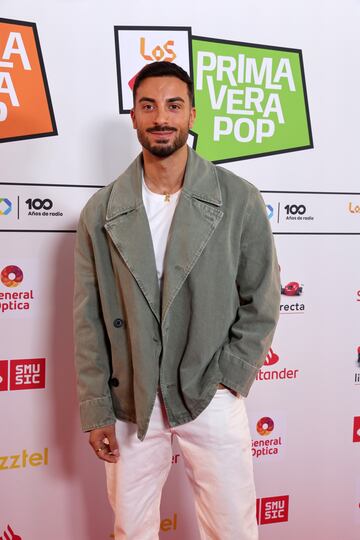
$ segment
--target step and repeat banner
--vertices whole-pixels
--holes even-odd
[[[73,363],[72,311],[74,237],[80,210],[93,193],[116,178],[140,150],[129,116],[135,76],[145,63],[162,60],[180,64],[194,77],[197,118],[188,142],[202,156],[248,179],[262,191],[278,250],[281,273],[280,321],[274,342],[247,399],[257,491],[257,516],[262,540],[357,540],[360,526],[360,277],[359,273],[360,197],[358,149],[360,110],[357,92],[360,80],[358,64],[360,4],[355,0],[346,0],[339,9],[334,1],[315,4],[305,0],[296,10],[284,0],[255,3],[226,0],[216,7],[204,1],[151,5],[141,0],[125,6],[113,0],[101,6],[92,1],[14,2],[2,0],[0,16],[0,307],[1,333],[0,376],[0,540],[111,540],[113,518],[106,499],[104,467],[94,455],[80,429]],[[179,450],[175,442],[170,473],[161,502],[161,540],[199,540],[193,503]]]

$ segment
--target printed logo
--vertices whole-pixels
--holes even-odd
[[[360,290],[358,290],[356,294],[357,296],[356,300],[359,302],[360,302]]]
[[[172,464],[178,464],[178,461],[180,457],[180,454],[173,454],[172,457]]]
[[[274,428],[274,424],[273,420],[269,417],[262,417],[257,423],[257,424],[256,428],[258,433],[263,436],[267,436],[272,432]]]
[[[302,68],[301,51],[297,50],[283,49],[260,45],[252,45],[200,37],[194,37],[192,43],[195,80],[195,102],[198,109],[196,122],[193,129],[198,135],[197,151],[207,159],[217,162],[226,161],[312,147],[312,143],[306,102],[305,83]],[[300,132],[295,135],[294,128],[297,118],[300,123]],[[209,134],[209,122],[212,129]]]
[[[4,537],[4,540],[22,540],[22,537],[21,537],[13,531],[13,530],[9,524],[6,529],[4,531],[2,536]],[[0,537],[0,540],[2,540],[2,537]]]
[[[140,51],[141,55],[145,60],[150,62],[161,61],[166,61],[171,62],[175,60],[177,56],[173,49],[174,45],[174,41],[172,39],[168,39],[163,45],[156,45],[150,52],[150,48],[147,52],[146,47],[146,38],[141,36],[140,41]]]
[[[18,359],[9,361],[5,360],[0,360],[0,391],[11,391],[31,389],[40,389],[45,388],[45,379],[46,371],[45,366],[46,362],[45,358],[36,358],[34,359]]]
[[[11,212],[12,208],[12,204],[10,200],[6,198],[0,198],[0,215],[7,215]]]
[[[0,291],[0,311],[1,313],[17,311],[29,310],[31,306],[31,301],[34,299],[33,290],[17,291]],[[6,288],[11,289],[16,288],[23,283],[24,275],[22,269],[15,265],[6,265],[1,272],[1,282]]]
[[[267,213],[269,220],[273,217],[274,211],[273,207],[269,204],[267,206],[266,204]]]
[[[13,265],[9,265],[4,268],[1,272],[1,282],[7,287],[17,287],[23,280],[23,273],[21,269],[17,266]]]
[[[265,360],[264,365],[269,366],[273,365],[279,361],[279,356],[275,353],[274,352],[272,348],[270,348]]]
[[[36,359],[16,360],[12,360],[10,364],[10,390],[17,390],[32,389],[45,388],[45,358],[38,358]]]
[[[359,417],[354,417],[353,432],[353,442],[356,443],[360,442],[360,417],[358,416]]]
[[[348,211],[352,214],[360,214],[360,204],[354,204],[353,202],[349,202],[348,207]]]
[[[157,45],[150,51],[146,52],[146,38],[141,36],[140,41],[140,53],[143,59],[148,62],[163,61],[171,62],[175,60],[176,56],[177,56],[173,49],[174,44],[173,40],[169,39],[162,45]],[[136,80],[137,74],[132,77],[128,83],[128,85],[132,92]]]
[[[261,437],[252,440],[252,453],[253,457],[258,458],[268,456],[273,456],[278,455],[283,445],[282,436],[270,437],[273,433],[275,429],[275,423],[273,419],[267,416],[263,416],[256,423],[256,433]]]
[[[176,512],[174,512],[173,516],[169,518],[165,518],[160,521],[160,531],[163,532],[167,532],[173,530],[177,530],[178,518],[178,516]],[[109,536],[109,538],[113,539],[116,537],[115,536],[112,532]]]
[[[281,295],[287,297],[287,303],[280,303],[280,314],[302,314],[305,310],[305,304],[297,301],[293,302],[290,301],[291,298],[296,298],[302,295],[304,286],[300,282],[294,281],[286,283],[285,287],[281,286]]]
[[[289,504],[289,498],[288,494],[283,496],[279,496],[257,499],[257,505],[256,509],[257,513],[257,521],[258,525],[263,525],[281,522],[288,522]]]
[[[188,73],[192,73],[190,53],[191,47],[191,29],[188,27],[138,27],[116,26],[115,31],[116,53],[117,64],[119,101],[120,113],[129,113],[133,105],[132,89],[137,75],[144,65],[156,61],[165,61],[172,62],[176,60],[176,63],[182,66]]]
[[[301,204],[297,205],[298,204],[290,204],[292,205],[287,204],[284,208],[286,215],[286,220],[294,220],[298,221],[307,220],[309,221],[314,220],[314,217],[310,215],[306,215],[307,213],[307,209],[305,205]]]
[[[6,456],[0,456],[0,471],[5,470],[25,468],[29,466],[34,467],[44,466],[48,465],[48,448],[44,448],[43,452],[34,452],[30,454],[24,449],[18,454]]]
[[[302,294],[303,290],[303,285],[301,285],[297,282],[289,282],[285,287],[281,287],[281,294],[287,296],[299,296]]]
[[[271,367],[279,362],[279,356],[270,348],[263,366],[257,374],[256,379],[258,381],[281,380],[296,379],[299,373],[299,369],[291,369],[285,368],[278,370],[273,368],[268,370],[265,368]]]
[[[0,142],[4,142],[39,137],[57,135],[57,131],[51,101],[36,25],[32,23],[4,19],[0,19]]]
[[[116,26],[115,33],[120,113],[128,113],[133,105],[131,92],[137,72],[147,63],[156,60],[175,61],[191,74],[193,73],[195,100],[197,115],[193,130],[195,135],[194,146],[200,155],[216,163],[226,162],[284,152],[313,148],[301,50],[221,40],[210,37],[191,36],[191,28],[163,27],[132,27]]]
[[[178,518],[177,513],[174,513],[172,517],[170,518],[165,518],[161,520],[160,525],[160,531],[165,532],[167,532],[171,530],[177,530],[177,524]]]
[[[53,201],[48,198],[43,199],[37,198],[33,199],[29,198],[24,202],[27,206],[27,216],[42,216],[49,217],[63,216],[63,212],[53,210]]]

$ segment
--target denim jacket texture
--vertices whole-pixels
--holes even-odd
[[[160,296],[150,229],[142,199],[142,158],[141,154],[116,181],[95,193],[82,210],[76,238],[74,311],[75,355],[82,427],[86,431],[114,423],[116,418],[137,423],[139,440],[145,437],[157,390],[160,386],[170,426],[176,426],[195,419],[210,402],[220,382],[246,397],[268,351],[279,315],[280,291],[279,269],[271,230],[265,206],[259,191],[251,184],[228,170],[208,162],[189,149],[184,183],[170,230],[164,264],[163,292]]]

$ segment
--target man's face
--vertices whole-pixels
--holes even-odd
[[[186,144],[189,129],[193,126],[195,118],[195,110],[191,104],[186,83],[172,75],[162,77],[150,77],[143,80],[137,90],[134,107],[131,112],[131,116],[140,144],[152,154],[159,157],[167,157]]]

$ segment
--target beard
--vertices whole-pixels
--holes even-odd
[[[167,126],[154,126],[153,128],[149,128],[144,132],[137,129],[137,136],[140,144],[154,156],[163,158],[171,155],[186,144],[188,136],[188,130],[180,129],[181,130]],[[173,131],[178,133],[171,144],[165,137],[157,142],[152,143],[145,133],[149,132],[153,133],[158,132],[160,137],[162,131]]]

